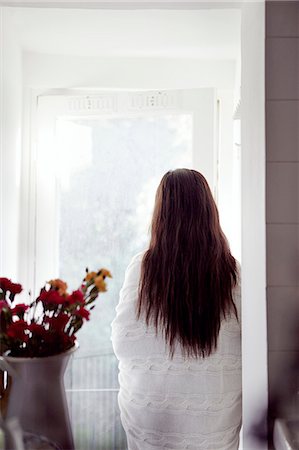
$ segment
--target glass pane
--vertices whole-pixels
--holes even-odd
[[[174,114],[133,117],[86,119],[58,119],[56,129],[59,175],[59,276],[68,282],[70,289],[77,288],[84,274],[85,266],[94,271],[103,266],[112,271],[113,279],[108,282],[108,292],[98,298],[96,306],[91,315],[91,319],[78,334],[80,347],[66,374],[66,382],[77,449],[126,449],[125,438],[120,423],[117,402],[117,361],[113,354],[110,338],[110,325],[114,317],[120,289],[124,278],[124,272],[132,256],[146,247],[149,237],[149,227],[156,189],[162,176],[167,170],[179,167],[192,167],[192,133],[193,119],[191,114]]]

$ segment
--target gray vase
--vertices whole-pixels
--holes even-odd
[[[26,358],[18,357],[5,356],[0,357],[0,368],[7,371],[12,377],[12,382],[6,415],[6,419],[14,417],[18,419],[22,429],[24,431],[43,436],[55,443],[63,450],[74,450],[74,444],[64,385],[64,374],[69,360],[74,351],[78,348],[78,343],[69,350],[63,353],[47,357]],[[10,448],[9,441],[6,448]]]

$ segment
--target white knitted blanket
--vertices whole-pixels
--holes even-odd
[[[238,450],[239,434],[241,424],[241,327],[234,316],[222,322],[217,349],[211,356],[203,359],[184,358],[179,345],[177,345],[173,359],[169,358],[165,341],[152,327],[148,328],[143,320],[136,320],[135,311],[140,273],[140,268],[143,252],[134,257],[127,269],[124,284],[120,293],[120,300],[116,310],[116,316],[112,324],[112,342],[115,353],[119,361],[119,378],[120,390],[118,398],[122,423],[126,432],[129,450]],[[236,304],[239,318],[241,319],[240,282],[234,292],[234,300]]]

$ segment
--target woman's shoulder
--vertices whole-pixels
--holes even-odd
[[[132,257],[128,266],[129,269],[131,266],[135,266],[141,263],[142,260],[145,253],[145,250],[142,251],[136,254]]]
[[[142,260],[145,253],[145,250],[134,255],[131,259],[127,268],[126,272],[135,271],[139,269],[141,265]]]
[[[125,274],[125,278],[124,285],[138,284],[139,282],[141,265],[145,250],[134,255],[131,259],[127,267]]]

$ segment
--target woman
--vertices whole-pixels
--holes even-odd
[[[237,450],[241,423],[241,344],[240,315],[240,280],[236,261],[230,253],[229,246],[220,226],[217,208],[205,178],[195,170],[178,169],[165,173],[158,188],[152,222],[151,239],[148,250],[134,257],[126,272],[115,319],[112,324],[112,340],[115,353],[119,361],[119,375],[120,391],[118,397],[122,423],[126,432],[129,450],[186,449]]]

